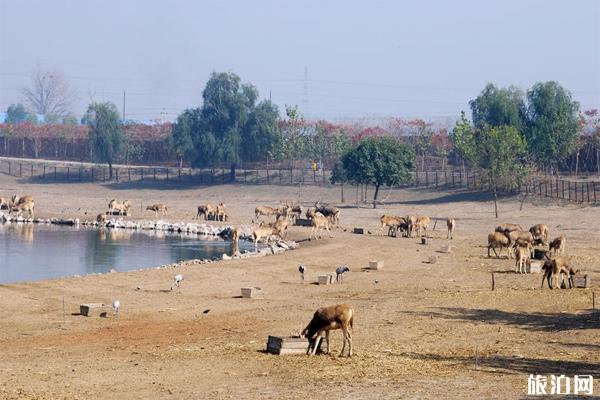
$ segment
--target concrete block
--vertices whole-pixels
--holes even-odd
[[[108,312],[110,308],[108,305],[101,303],[87,303],[80,305],[80,314],[86,316],[86,317],[90,316],[94,316],[106,317]]]
[[[376,270],[380,270],[384,268],[384,261],[382,260],[373,260],[369,261],[369,269]]]
[[[324,275],[318,276],[318,284],[321,285],[328,285],[333,283],[333,275],[331,274],[327,274],[329,275]]]
[[[241,292],[242,298],[253,298],[262,297],[264,294],[263,290],[259,287],[243,287],[245,288],[241,288]]]

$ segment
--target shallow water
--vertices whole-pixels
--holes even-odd
[[[224,253],[231,255],[233,251],[232,242],[210,236],[177,234],[160,231],[139,231],[120,229],[57,226],[59,225],[13,224],[0,224],[0,283],[41,280],[93,273],[104,273],[114,269],[120,271],[154,267],[186,259],[198,259],[219,257]],[[239,241],[240,250],[252,249],[252,243]]]

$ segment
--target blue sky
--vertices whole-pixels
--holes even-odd
[[[200,105],[202,89],[211,71],[233,71],[240,75],[243,81],[255,84],[264,98],[269,97],[283,109],[284,104],[298,104],[307,116],[337,119],[360,117],[456,117],[489,81],[501,86],[514,85],[526,89],[537,81],[556,80],[571,91],[584,108],[600,108],[600,1],[591,0],[415,1],[160,1],[107,0],[66,1],[0,0],[0,110],[19,100],[19,88],[27,84],[36,65],[61,71],[77,91],[79,98],[74,111],[81,116],[90,101],[114,101],[121,109],[123,90],[127,90],[127,116],[134,119],[159,118],[163,109],[170,120],[183,109]]]

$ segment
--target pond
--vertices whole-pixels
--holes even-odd
[[[72,227],[42,224],[0,224],[0,283],[11,283],[23,281],[32,281],[95,273],[105,273],[113,269],[120,271],[154,267],[188,259],[207,259],[219,257],[224,253],[231,255],[233,251],[232,242],[211,236],[189,235],[150,230],[139,231],[133,230],[84,227]],[[252,243],[240,240],[239,245],[241,251],[254,249]]]

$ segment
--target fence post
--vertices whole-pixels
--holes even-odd
[[[91,170],[91,179],[93,183],[95,179],[94,174],[94,168],[92,165]]]
[[[595,204],[597,202],[596,191],[596,182],[594,181],[591,183],[593,184],[594,196],[594,200]]]
[[[589,186],[589,181],[586,182],[587,199],[588,204],[590,201],[590,195],[589,191],[590,193]]]
[[[260,170],[256,169],[256,184],[259,184],[260,182],[260,176],[259,171]]]
[[[20,165],[19,173],[19,177],[23,176],[22,175],[22,163],[18,164]]]
[[[575,186],[574,190],[575,198],[575,202],[579,201],[578,200],[578,193],[577,182],[574,182],[574,186]]]
[[[115,170],[116,182],[119,182],[119,168],[116,168]]]
[[[70,169],[71,168],[67,167],[67,181],[71,180],[70,179]]]
[[[156,181],[156,168],[153,168],[153,180]]]
[[[11,163],[9,160],[8,165],[8,173],[10,177],[11,174]]]
[[[167,166],[166,171],[166,179],[168,182],[169,178],[169,169]]]
[[[192,169],[190,166],[189,171],[190,182],[193,182],[192,173]],[[234,179],[235,181],[235,178]]]
[[[425,181],[425,187],[427,188],[429,186],[428,171],[425,171],[425,175],[426,173],[425,178],[426,178]]]
[[[551,179],[550,182],[550,197],[553,198],[553,183]]]
[[[278,170],[279,180],[279,184],[281,184],[282,180],[282,172],[280,167]]]
[[[438,185],[438,171],[435,171],[435,186],[437,189]]]
[[[33,172],[34,168],[32,163],[31,166],[31,175],[30,173],[31,177],[33,177]]]
[[[268,186],[269,182],[269,177],[270,179],[269,174],[269,170],[267,167],[266,171],[267,183]]]

